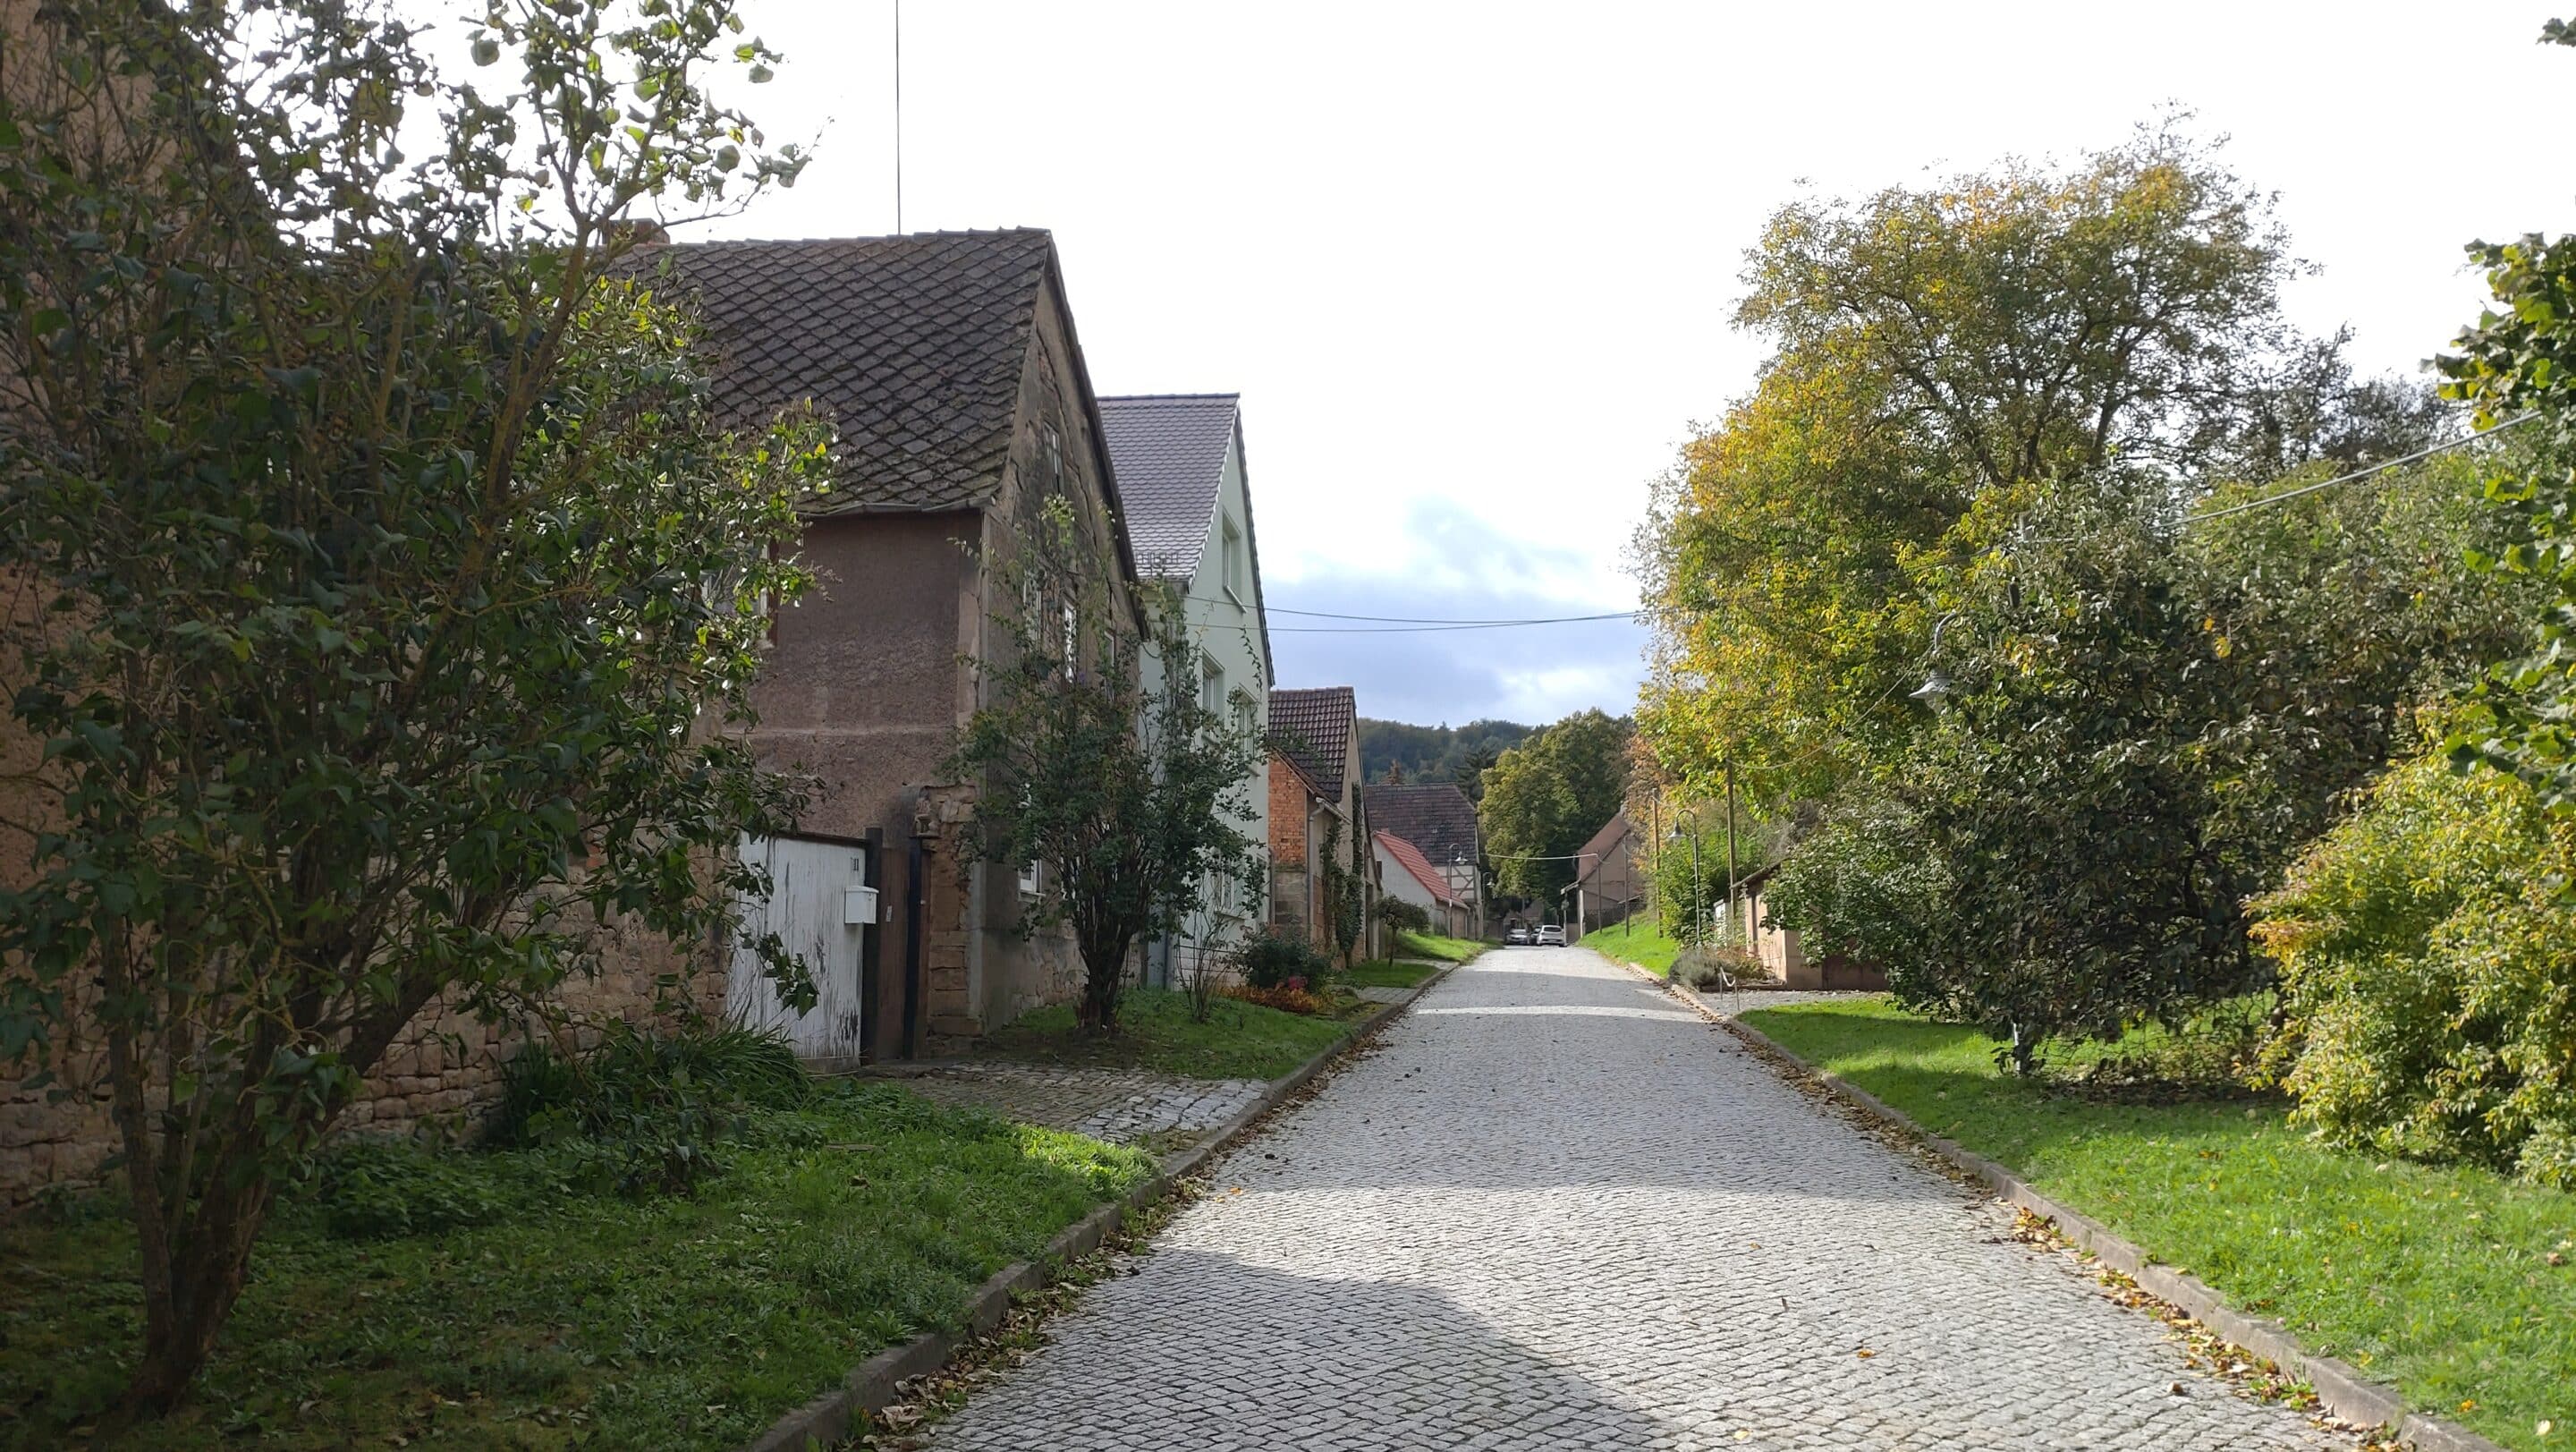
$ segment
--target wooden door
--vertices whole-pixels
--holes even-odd
[[[755,953],[738,950],[728,986],[728,1008],[744,1025],[778,1030],[792,1042],[800,1058],[818,1062],[855,1062],[864,1056],[869,1031],[868,971],[876,913],[856,906],[848,890],[874,885],[870,850],[865,844],[833,839],[783,837],[743,841],[745,860],[765,863],[774,889],[766,903],[745,903],[741,917],[751,938],[774,932],[813,977],[819,997],[814,1008],[800,1015],[782,1004]]]

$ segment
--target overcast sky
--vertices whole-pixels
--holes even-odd
[[[911,0],[903,12],[903,228],[1050,227],[1056,235],[1091,376],[1099,392],[1237,391],[1243,394],[1260,563],[1273,606],[1423,617],[1580,614],[1635,604],[1622,556],[1653,477],[1692,427],[1749,387],[1760,348],[1727,326],[1741,256],[1771,209],[1801,194],[1854,195],[2019,155],[2062,157],[2117,141],[2168,102],[2191,108],[2243,176],[2275,190],[2299,254],[2325,268],[2290,294],[2295,319],[2316,330],[2349,323],[2366,368],[2413,370],[2475,313],[2480,291],[2459,250],[2473,236],[2576,229],[2576,181],[2545,139],[2576,91],[2576,55],[2532,44],[2550,5],[2463,0],[2402,3],[1920,4],[1250,4]],[[750,21],[789,61],[754,101],[774,140],[821,132],[819,157],[798,186],[699,236],[861,235],[895,231],[891,0],[749,0]],[[1354,684],[1364,714],[1435,724],[1631,707],[1643,632],[1619,622],[1491,632],[1275,635],[1281,685]]]

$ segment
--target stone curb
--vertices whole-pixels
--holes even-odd
[[[1808,1063],[1738,1018],[1717,1013],[1691,995],[1675,995],[1762,1054],[1806,1073],[1831,1093],[1895,1129],[2031,1215],[2053,1222],[2058,1232],[2102,1264],[2131,1278],[2142,1290],[2181,1309],[2224,1340],[2308,1382],[2326,1411],[2347,1423],[2391,1429],[2419,1452],[2506,1452],[2497,1443],[2439,1419],[2408,1411],[2397,1392],[2370,1380],[2345,1362],[2305,1351],[2279,1321],[2234,1311],[2219,1293],[2189,1273],[2154,1263],[2143,1251],[2094,1220],[2042,1195],[2001,1165],[1931,1132],[1845,1079]]]
[[[1036,1260],[1009,1264],[985,1281],[967,1301],[965,1333],[932,1331],[878,1352],[847,1374],[841,1385],[781,1417],[766,1432],[744,1446],[743,1452],[805,1452],[846,1439],[856,1421],[898,1401],[897,1383],[942,1368],[961,1345],[1000,1326],[1016,1295],[1046,1285],[1065,1265],[1096,1250],[1135,1211],[1151,1205],[1254,1127],[1262,1118],[1409,1007],[1460,965],[1449,963],[1397,1000],[1379,1006],[1343,1037],[1267,1087],[1247,1106],[1193,1147],[1166,1157],[1157,1172],[1122,1196],[1099,1207],[1052,1238]]]

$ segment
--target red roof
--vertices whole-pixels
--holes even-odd
[[[1431,894],[1436,902],[1450,906],[1461,906],[1464,901],[1415,845],[1380,829],[1372,834],[1377,845],[1391,856]]]

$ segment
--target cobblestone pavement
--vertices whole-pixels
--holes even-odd
[[[991,1062],[949,1065],[903,1080],[925,1097],[947,1104],[980,1106],[1017,1121],[1073,1131],[1112,1142],[1134,1143],[1158,1136],[1160,1149],[1184,1148],[1193,1136],[1221,1125],[1255,1101],[1265,1084],[1258,1080],[1199,1080],[1129,1070]]]
[[[1317,1096],[1215,1166],[1212,1190],[1052,1327],[1052,1343],[984,1387],[928,1440],[932,1452],[1229,1452],[1449,1449],[2187,1449],[2337,1448],[2350,1444],[2189,1370],[2157,1321],[2113,1305],[2062,1260],[2010,1239],[2002,1211],[1815,1106],[1713,1026],[1588,950],[1491,953],[1433,990]]]

